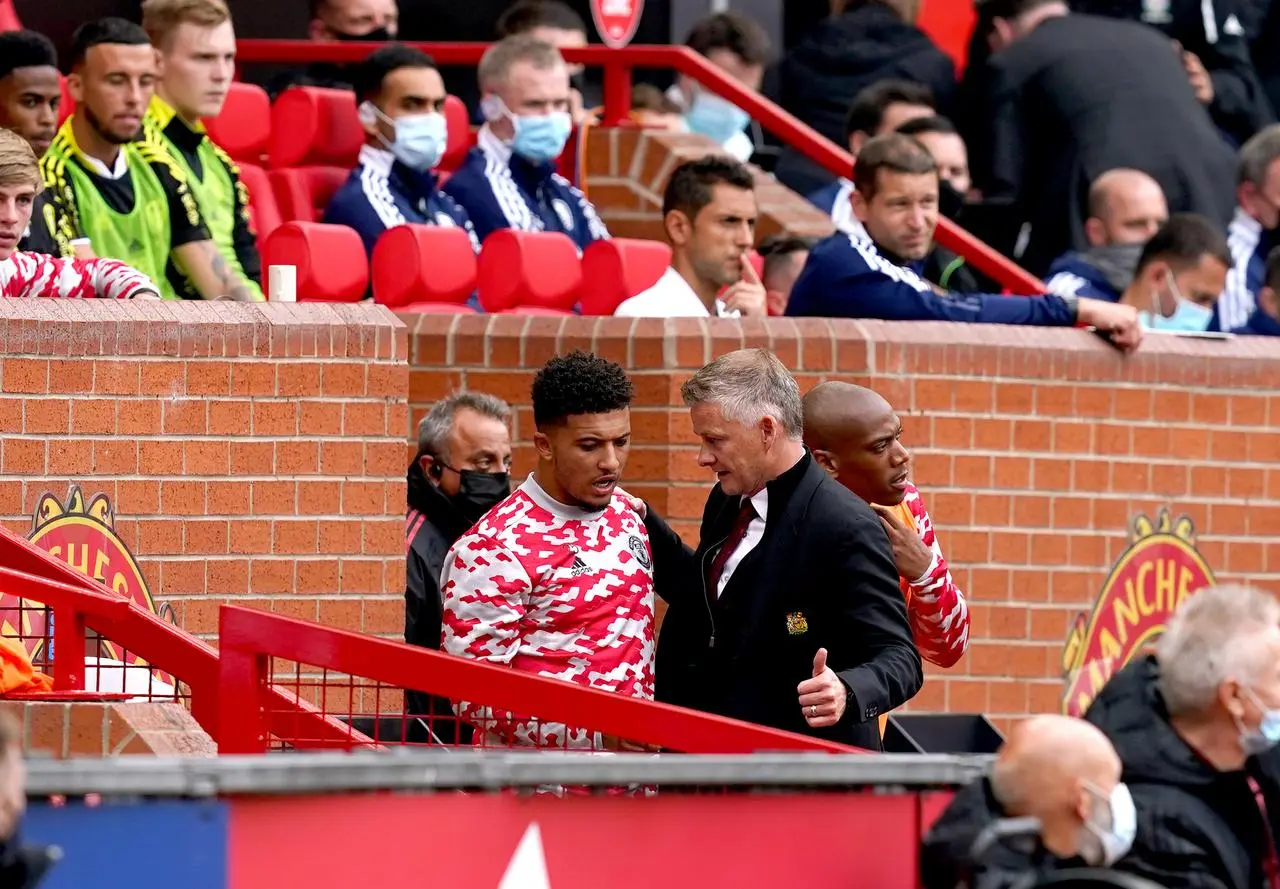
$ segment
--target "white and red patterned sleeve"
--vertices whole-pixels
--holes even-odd
[[[520,648],[520,623],[525,614],[532,583],[520,562],[505,546],[488,536],[470,532],[458,540],[446,557],[441,578],[443,606],[442,649],[450,654],[496,665],[509,665]],[[455,709],[460,717],[476,727],[478,732],[509,746],[544,746],[537,743],[540,725],[529,717],[521,718],[509,711],[498,710],[476,702],[455,701]]]
[[[129,298],[144,292],[157,293],[156,285],[146,276],[122,262],[109,259],[93,259],[87,260],[57,257],[37,253],[15,252],[8,259],[0,263],[0,293],[8,297],[104,298],[112,299]]]
[[[907,504],[915,519],[917,531],[923,542],[932,551],[932,561],[922,577],[907,580],[909,596],[908,615],[914,638],[922,657],[935,665],[946,668],[954,665],[966,652],[969,640],[970,616],[965,596],[953,579],[937,538],[929,515],[918,490],[911,485],[907,494]]]

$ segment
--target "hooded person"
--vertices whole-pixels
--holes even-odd
[[[405,642],[439,651],[442,637],[442,603],[439,583],[448,549],[493,507],[510,495],[511,448],[509,431],[510,405],[495,396],[474,392],[453,393],[435,404],[418,426],[418,452],[407,472]],[[457,739],[452,706],[447,700],[415,691],[406,692],[407,739],[421,744],[432,740],[449,744]]]

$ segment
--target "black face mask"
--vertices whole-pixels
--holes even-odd
[[[585,72],[580,72],[573,75],[569,79],[571,88],[578,91],[581,95],[585,88]]]
[[[947,181],[943,180],[939,184],[939,211],[941,215],[950,220],[955,221],[961,214],[964,208],[964,196]]]
[[[460,487],[458,493],[450,497],[451,502],[465,520],[473,524],[478,521],[491,509],[510,495],[510,477],[508,473],[491,473],[469,470],[455,470],[460,477]]]
[[[338,32],[332,29],[330,31],[338,41],[347,42],[389,42],[394,38],[385,27],[375,29],[364,34],[356,35]]]

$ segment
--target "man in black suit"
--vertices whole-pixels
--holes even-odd
[[[993,53],[982,78],[985,95],[981,108],[968,111],[971,120],[986,121],[986,132],[976,141],[974,180],[985,200],[1009,204],[1016,224],[1031,223],[1030,239],[1019,262],[1032,273],[1043,275],[1055,258],[1070,249],[1087,249],[1083,237],[1088,187],[1099,175],[1116,168],[1137,169],[1150,175],[1163,187],[1171,212],[1196,212],[1225,226],[1232,214],[1235,159],[1205,108],[1195,97],[1181,59],[1166,36],[1140,23],[1069,13],[1065,0],[984,0],[979,9]]]
[[[883,526],[870,507],[828,476],[802,444],[803,410],[798,384],[778,358],[762,348],[731,352],[699,370],[681,389],[700,443],[699,464],[714,471],[718,481],[705,506],[699,547],[693,551],[650,509],[646,518],[654,560],[655,591],[670,604],[659,637],[656,666],[656,697],[661,701],[874,750],[882,749],[876,717],[913,698],[923,682],[920,656],[912,639],[891,547]]]

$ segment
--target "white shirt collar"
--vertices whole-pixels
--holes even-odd
[[[92,172],[109,179],[119,180],[129,173],[127,156],[123,145],[118,150],[113,168],[108,168],[101,160],[82,151],[81,156]]]
[[[483,153],[499,161],[504,165],[510,162],[512,154],[512,147],[494,134],[489,124],[482,125],[477,134],[477,145]]]
[[[853,211],[851,197],[856,190],[853,181],[841,178],[840,183],[840,189],[832,206],[831,217],[837,230],[863,238],[868,238],[864,226],[857,218]]]
[[[767,521],[768,507],[768,491],[767,486],[749,498],[754,508],[757,515],[761,521]]]
[[[1260,237],[1262,230],[1262,224],[1245,211],[1242,207],[1237,206],[1230,224],[1228,228],[1256,237]]]
[[[519,489],[537,505],[559,518],[568,521],[591,521],[601,518],[613,503],[612,497],[609,504],[598,510],[590,510],[580,507],[563,504],[556,500],[541,487],[537,481],[534,473],[530,473],[526,480]],[[617,488],[613,496],[617,497]]]

